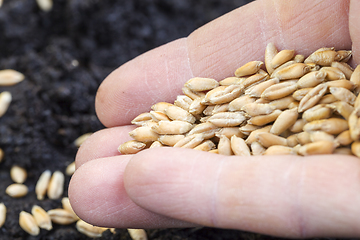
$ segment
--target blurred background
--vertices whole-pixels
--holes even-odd
[[[0,146],[6,154],[0,165],[0,202],[4,202],[8,210],[7,218],[4,226],[0,228],[0,239],[90,239],[77,231],[74,224],[65,226],[55,225],[52,231],[41,230],[40,235],[36,237],[31,237],[19,227],[18,219],[21,210],[30,212],[33,205],[38,204],[46,210],[61,207],[61,200],[51,200],[47,198],[41,201],[37,200],[34,191],[36,182],[42,172],[48,169],[53,172],[59,170],[65,173],[66,167],[74,161],[77,149],[73,141],[82,134],[94,132],[103,128],[96,116],[94,108],[94,100],[98,86],[109,73],[127,61],[151,49],[178,38],[185,37],[197,28],[216,18],[251,1],[248,0],[64,0],[53,0],[53,6],[48,12],[40,8],[35,0],[4,0],[0,9],[0,70],[13,69],[25,74],[25,81],[10,87],[1,87],[0,91],[10,91],[13,99],[7,112],[0,120]],[[194,229],[161,229],[147,230],[149,239],[268,239],[268,237],[237,231],[206,228]],[[26,169],[28,175],[25,185],[29,188],[29,192],[25,197],[14,199],[5,194],[6,187],[12,183],[9,172],[12,165],[18,165]],[[115,234],[106,231],[101,239],[131,239],[125,229],[118,229]],[[71,176],[66,176],[64,196],[67,196],[67,186]]]

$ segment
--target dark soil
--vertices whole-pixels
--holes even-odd
[[[47,210],[61,206],[60,200],[37,200],[34,191],[36,180],[45,169],[65,171],[66,166],[73,161],[77,150],[73,143],[76,138],[85,133],[97,131],[103,127],[96,117],[94,109],[94,101],[97,88],[104,78],[113,70],[122,64],[146,51],[175,39],[186,36],[198,27],[250,1],[248,0],[70,0],[54,0],[54,6],[51,12],[47,13],[41,11],[34,0],[5,0],[0,10],[0,69],[15,69],[25,74],[26,78],[22,83],[9,87],[1,87],[0,91],[9,90],[13,96],[13,101],[7,113],[0,120],[0,146],[5,152],[5,159],[0,165],[0,202],[4,202],[8,209],[6,224],[0,230],[0,240],[11,239],[89,239],[77,231],[74,224],[67,226],[55,225],[52,231],[41,230],[39,237],[31,237],[19,227],[18,218],[20,211],[24,210],[30,212],[33,205],[38,204]],[[270,237],[237,231],[206,228],[196,229],[163,229],[147,230],[150,239],[270,239]],[[28,178],[25,183],[29,188],[29,194],[25,197],[18,199],[11,198],[5,194],[6,187],[12,183],[9,174],[9,169],[14,163],[28,169]],[[131,239],[125,229],[118,229],[115,235],[108,231],[103,234],[103,239]],[[70,179],[67,175],[66,187]]]

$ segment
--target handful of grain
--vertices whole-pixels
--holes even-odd
[[[140,114],[131,123],[139,126],[129,133],[133,140],[121,144],[118,149],[121,154],[135,154],[143,149],[166,146],[188,148],[227,155],[240,155],[244,156],[255,155],[288,154],[301,155],[326,154],[344,154],[360,156],[360,100],[358,96],[360,89],[360,66],[353,69],[346,63],[351,57],[351,51],[341,50],[337,51],[333,48],[323,48],[319,49],[306,58],[302,55],[295,55],[295,50],[283,50],[279,52],[273,44],[269,42],[265,51],[265,67],[262,61],[252,61],[235,70],[235,76],[226,78],[219,82],[210,78],[195,77],[187,81],[182,90],[184,95],[179,95],[173,104],[162,102],[156,103],[151,107],[152,111]]]

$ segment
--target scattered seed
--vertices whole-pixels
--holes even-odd
[[[196,77],[187,81],[184,85],[186,87],[193,91],[199,92],[203,91],[207,91],[215,88],[219,86],[219,83],[214,79],[208,78],[204,78]]]
[[[6,219],[6,215],[7,211],[6,207],[4,203],[0,203],[0,229],[5,223]]]
[[[28,194],[28,187],[26,185],[18,183],[13,183],[15,184],[12,184],[7,187],[5,192],[10,196],[14,198],[18,198],[23,197]]]
[[[105,228],[94,226],[82,220],[78,220],[76,223],[76,227],[79,232],[87,236],[92,238],[96,238],[101,237],[102,233],[108,229],[109,228]]]
[[[254,74],[259,71],[259,70],[263,65],[264,63],[260,61],[253,61],[249,62],[237,69],[236,70],[234,75],[237,77],[247,76],[250,75]]]
[[[38,200],[43,200],[47,191],[51,176],[51,171],[49,170],[45,170],[41,175],[38,180],[35,187],[35,191]]]
[[[47,191],[47,194],[50,199],[58,199],[63,195],[65,177],[63,173],[59,171],[55,171],[52,175],[52,176],[49,183]]]
[[[11,86],[16,84],[24,80],[25,78],[25,76],[21,73],[11,69],[8,69],[4,70],[0,70],[0,86]],[[1,5],[1,0],[0,2],[0,7]]]
[[[31,212],[37,224],[40,228],[48,230],[48,231],[52,229],[52,224],[50,216],[47,213],[44,209],[37,205],[34,205],[32,208]]]
[[[57,224],[64,225],[68,225],[73,223],[77,221],[78,219],[78,217],[74,216],[74,214],[64,209],[58,208],[56,209],[52,209],[48,211],[47,212],[47,213],[50,217],[52,222]]]
[[[12,180],[16,183],[24,183],[27,177],[27,173],[26,169],[16,165],[14,165],[10,170],[10,175]]]
[[[122,144],[118,147],[118,151],[122,154],[134,154],[138,152],[146,147],[146,144],[141,142],[139,142],[135,140],[131,140]]]
[[[6,112],[7,111],[10,104],[12,100],[12,96],[10,92],[6,91],[2,91],[4,92],[0,93],[0,117],[2,117]]]
[[[36,0],[37,3],[39,7],[42,11],[47,12],[51,11],[51,10],[53,6],[53,1],[51,0]]]
[[[67,166],[65,171],[66,175],[70,176],[74,174],[72,173],[74,173],[76,169],[76,164],[74,160],[72,163],[71,163]]]
[[[31,214],[24,211],[21,211],[19,215],[19,224],[21,228],[29,234],[33,236],[35,236],[39,235],[40,231],[35,219]]]
[[[147,240],[147,235],[145,230],[143,229],[127,229],[128,232],[132,240]]]

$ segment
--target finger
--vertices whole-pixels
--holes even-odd
[[[116,127],[107,129],[103,129],[92,134],[80,147],[76,155],[75,161],[76,163],[76,168],[78,168],[83,164],[89,161],[100,158],[104,158],[119,155],[118,149],[119,145],[123,143],[133,139],[129,136],[129,132],[135,128],[135,126],[124,126],[120,127]]]
[[[140,206],[153,212],[174,218],[203,225],[224,228],[238,229],[283,237],[299,237],[332,236],[351,237],[360,236],[359,224],[360,204],[360,183],[359,179],[360,167],[359,158],[346,156],[340,158],[332,155],[327,155],[308,157],[291,156],[227,157],[196,151],[181,149],[168,149],[164,148],[141,152],[132,158],[125,170],[124,181],[126,190],[132,200]]]
[[[311,0],[301,1],[294,0],[288,1],[275,1],[259,0],[233,11],[195,31],[187,38],[180,39],[146,53],[125,64],[110,74],[100,87],[96,99],[96,111],[103,124],[108,127],[127,124],[138,114],[149,110],[150,106],[156,102],[163,101],[173,102],[175,98],[180,92],[185,81],[194,76],[211,77],[220,80],[225,77],[232,76],[235,69],[249,61],[263,59],[265,47],[268,42],[274,42],[279,49],[294,49],[303,54],[307,54],[321,47],[332,46],[338,49],[349,49],[351,45],[348,26],[348,9],[349,1],[336,0],[330,1],[315,1]]]
[[[123,183],[123,172],[131,156],[118,156],[106,158],[97,159],[84,164],[75,172],[71,179],[68,192],[72,207],[78,216],[85,221],[94,225],[99,226],[122,228],[141,228],[150,227],[154,228],[165,227],[189,227],[194,225],[178,220],[152,213],[137,206],[127,195]]]

